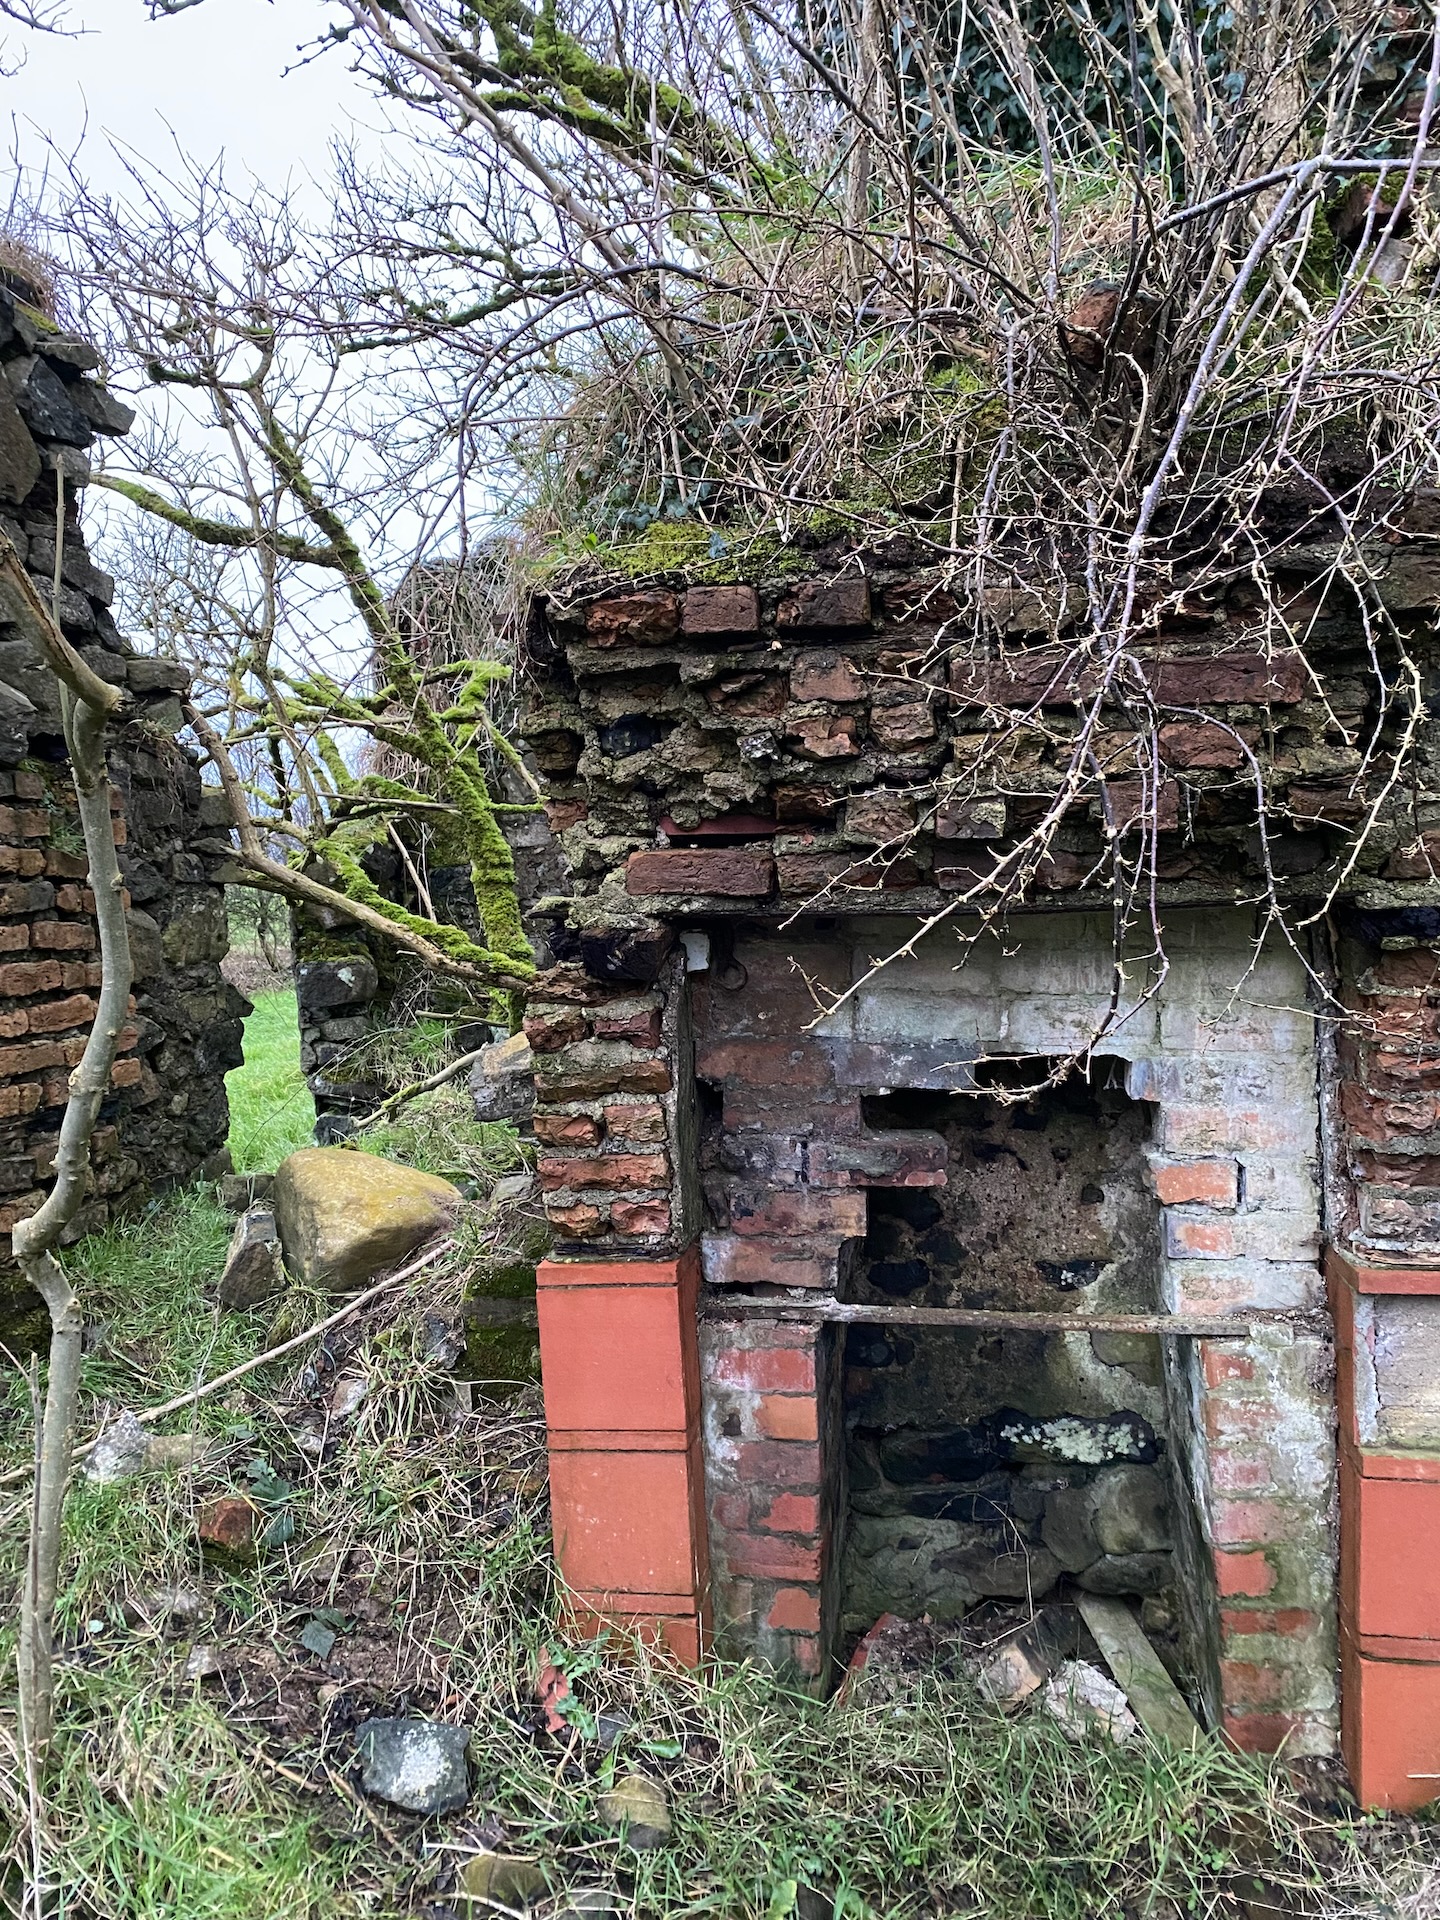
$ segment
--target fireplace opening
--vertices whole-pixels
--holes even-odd
[[[847,1644],[885,1613],[954,1621],[984,1603],[1064,1601],[1080,1590],[1137,1598],[1146,1628],[1166,1657],[1178,1654],[1174,1498],[1160,1338],[1151,1334],[985,1330],[869,1322],[844,1330],[844,1393],[849,1511],[841,1583],[841,1637]],[[1027,1097],[906,1091],[866,1100],[865,1117],[874,1128],[938,1131],[949,1149],[944,1186],[870,1189],[866,1237],[852,1266],[846,1298],[867,1305],[1087,1314],[1142,1314],[1160,1311],[1161,1220],[1143,1175],[1153,1110],[1125,1094],[1123,1063],[1102,1059],[1053,1088]],[[1044,1078],[1045,1061],[1016,1063],[1019,1086]]]

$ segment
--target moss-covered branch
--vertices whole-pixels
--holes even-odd
[[[265,530],[194,514],[168,500],[140,483],[104,474],[95,474],[93,483],[123,496],[148,513],[177,527],[199,543],[242,550],[266,547],[283,559],[334,569],[341,564],[332,550],[279,531]]]

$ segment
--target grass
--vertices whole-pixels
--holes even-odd
[[[455,1320],[473,1264],[524,1238],[525,1221],[474,1208],[454,1256],[313,1346],[258,1370],[188,1416],[211,1449],[198,1466],[72,1491],[61,1607],[60,1739],[40,1833],[53,1920],[376,1920],[413,1914],[474,1920],[485,1910],[451,1898],[455,1865],[482,1845],[539,1863],[555,1896],[538,1911],[558,1916],[567,1890],[604,1888],[632,1920],[1183,1920],[1359,1915],[1424,1920],[1438,1910],[1435,1849],[1409,1824],[1348,1817],[1304,1798],[1286,1772],[1208,1746],[1191,1755],[1070,1743],[1038,1713],[1006,1721],[980,1701],[954,1644],[913,1671],[874,1673],[844,1706],[810,1699],[753,1665],[717,1661],[700,1674],[677,1670],[621,1637],[598,1645],[574,1641],[561,1620],[546,1525],[543,1427],[536,1393],[473,1406],[432,1335]],[[230,1223],[204,1188],[170,1197],[141,1220],[83,1242],[70,1253],[98,1333],[85,1360],[82,1438],[115,1406],[155,1404],[321,1318],[326,1303],[297,1290],[250,1314],[220,1314],[210,1302]],[[393,1711],[469,1725],[474,1797],[461,1813],[423,1822],[366,1802],[356,1789],[355,1723]],[[239,1491],[262,1497],[275,1541],[255,1567],[222,1567],[199,1557],[196,1517],[205,1500]],[[675,1818],[669,1845],[639,1853],[600,1818],[600,1794],[631,1768],[661,1782]],[[0,1713],[0,1879],[0,1904],[16,1912],[27,1871],[25,1798],[11,1723]],[[545,1732],[533,1696],[542,1647],[572,1676],[565,1732]],[[27,1389],[12,1373],[0,1433],[0,1466],[22,1463],[30,1443]],[[24,1486],[0,1488],[0,1560],[13,1581],[24,1528]],[[242,1071],[283,1089],[284,1060],[266,1009],[267,1051]],[[628,1717],[614,1747],[594,1738],[600,1713]],[[176,1589],[192,1597],[185,1619],[165,1614]],[[318,1624],[335,1637],[323,1655],[305,1643]]]
[[[245,1063],[226,1076],[231,1112],[230,1151],[237,1172],[269,1171],[291,1151],[313,1144],[314,1104],[300,1067],[296,996],[289,990],[258,993],[253,1012],[245,1023]]]

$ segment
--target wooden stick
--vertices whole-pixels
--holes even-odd
[[[918,1306],[853,1304],[829,1300],[812,1303],[749,1298],[712,1300],[711,1311],[721,1317],[731,1312],[788,1320],[819,1320],[849,1324],[934,1326],[987,1331],[1111,1333],[1210,1338],[1248,1338],[1250,1324],[1229,1317],[1156,1314],[1097,1314],[1024,1312]]]

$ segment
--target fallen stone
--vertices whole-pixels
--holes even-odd
[[[604,1889],[588,1888],[572,1890],[565,1897],[566,1903],[556,1915],[556,1920],[582,1920],[582,1916],[621,1913],[625,1904],[618,1895]]]
[[[201,1464],[213,1450],[213,1444],[208,1437],[194,1432],[150,1436],[144,1464],[147,1471],[187,1471]]]
[[[105,1428],[88,1455],[84,1470],[86,1479],[96,1484],[112,1484],[134,1476],[145,1469],[151,1438],[132,1411],[125,1410]]]
[[[283,1289],[285,1277],[274,1213],[267,1208],[252,1205],[239,1217],[232,1235],[223,1271],[217,1286],[217,1301],[224,1309],[247,1310],[256,1307]]]
[[[1099,1476],[1091,1492],[1095,1536],[1106,1555],[1150,1554],[1170,1548],[1171,1542],[1165,1482],[1160,1474],[1149,1466],[1124,1464],[1109,1469]]]
[[[183,1583],[173,1584],[146,1590],[125,1600],[122,1609],[125,1620],[131,1627],[158,1626],[169,1637],[178,1638],[196,1626],[208,1612],[206,1600],[198,1590]]]
[[[650,1850],[664,1845],[671,1832],[671,1819],[665,1794],[658,1784],[643,1774],[633,1773],[620,1777],[610,1790],[601,1795],[598,1804],[600,1815],[607,1825],[623,1829],[629,1845],[638,1850]]]
[[[255,1206],[267,1204],[271,1198],[274,1182],[273,1173],[245,1173],[224,1175],[219,1182],[219,1199],[223,1210],[235,1214],[240,1214]]]
[[[458,1871],[456,1890],[463,1898],[485,1902],[490,1907],[526,1908],[537,1899],[543,1898],[548,1890],[544,1872],[536,1863],[492,1852],[483,1852],[464,1863]]]
[[[197,1518],[197,1531],[202,1553],[206,1558],[241,1567],[253,1565],[257,1557],[258,1522],[260,1517],[255,1504],[244,1496],[221,1496],[203,1505]]]
[[[1045,1686],[1041,1701],[1045,1710],[1055,1719],[1066,1736],[1080,1743],[1099,1735],[1121,1745],[1133,1737],[1139,1728],[1121,1689],[1100,1670],[1087,1662],[1069,1661],[1063,1664]]]
[[[370,1154],[339,1148],[302,1149],[285,1160],[277,1171],[273,1196],[275,1222],[287,1266],[301,1280],[339,1293],[354,1291],[452,1224],[462,1199],[453,1184]]]
[[[1007,1711],[1012,1710],[1039,1690],[1051,1676],[1049,1668],[1034,1651],[1013,1640],[997,1650],[979,1666],[976,1675],[977,1688],[985,1699]]]
[[[367,1720],[356,1729],[357,1746],[364,1762],[361,1783],[366,1792],[404,1810],[419,1813],[435,1813],[457,1809],[469,1800],[469,1784],[466,1754],[470,1735],[467,1727],[415,1720],[378,1718]]]
[[[197,1645],[191,1650],[183,1669],[183,1678],[194,1681],[210,1677],[222,1671],[222,1663],[215,1648],[207,1645]]]

